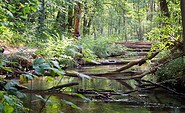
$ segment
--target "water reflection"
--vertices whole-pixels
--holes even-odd
[[[80,82],[80,86],[75,86],[69,87],[62,89],[63,93],[59,92],[33,92],[35,93],[26,92],[27,96],[24,100],[24,105],[31,109],[30,113],[58,113],[62,112],[69,113],[185,113],[185,103],[182,99],[169,94],[165,91],[160,89],[149,91],[144,91],[136,92],[129,94],[122,94],[126,91],[129,91],[136,88],[137,83],[135,80],[119,81],[102,78],[84,79],[80,79],[72,77],[60,77],[52,78],[55,80],[51,82],[45,77],[41,77],[36,79],[25,84],[23,84],[31,89],[44,90],[56,85],[60,82],[60,84],[64,84],[74,82]],[[73,96],[73,93],[77,93],[79,89],[104,92],[107,91],[112,91],[117,94],[108,94],[112,99],[105,100],[94,98],[97,95],[93,94],[83,94],[87,97],[91,99],[91,101],[88,101],[76,96]],[[71,106],[65,104],[64,100],[70,101],[79,106],[82,110],[73,109]],[[48,102],[45,106],[45,102],[37,97],[36,94],[41,96],[45,99],[50,97]],[[93,67],[82,69],[86,71],[90,69],[97,71],[97,73],[104,68],[95,70]],[[41,111],[42,107],[44,109]]]

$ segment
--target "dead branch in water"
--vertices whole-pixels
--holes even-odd
[[[147,80],[140,80],[140,81],[152,84],[152,85],[160,87],[168,91],[172,92],[172,93],[180,96],[185,97],[185,94],[174,91],[176,90],[170,89],[170,88],[163,85],[159,83],[155,83],[151,81]]]
[[[79,85],[79,83],[77,82],[72,83],[64,84],[53,87],[47,90],[54,90],[61,89],[65,87],[71,87],[69,86]]]
[[[135,61],[131,62],[117,70],[113,71],[114,72],[120,72],[124,70],[128,69],[133,66],[136,65],[141,65],[145,63],[146,63],[147,60],[150,60],[156,56],[159,52],[154,52],[156,53],[152,53],[149,57],[148,55],[147,57],[142,59],[138,61]]]

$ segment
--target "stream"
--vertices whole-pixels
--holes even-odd
[[[154,90],[132,92],[132,93],[125,94],[123,93],[129,91],[137,89],[137,82],[134,80],[121,81],[113,80],[107,78],[99,77],[88,79],[80,79],[76,77],[70,77],[64,76],[62,77],[56,77],[52,79],[55,81],[51,81],[46,77],[40,77],[31,81],[27,83],[21,84],[35,90],[44,90],[56,85],[59,83],[62,84],[77,82],[80,84],[78,85],[64,88],[62,91],[64,93],[58,92],[48,92],[46,93],[41,91],[37,92],[25,92],[26,96],[23,100],[26,107],[30,109],[30,113],[63,113],[61,112],[68,113],[185,113],[185,101],[181,98],[175,95],[171,94],[168,91],[158,88]],[[106,72],[119,67],[112,65],[108,65],[106,66],[89,66],[79,69],[74,70],[80,72],[99,73]],[[91,93],[86,93],[82,94],[87,98],[85,99],[81,98],[78,94],[79,89]],[[70,106],[65,104],[66,102],[70,103],[71,102],[78,106],[74,106],[80,109],[75,109]],[[49,96],[49,100],[46,105],[42,98],[47,99]],[[141,68],[145,69],[146,65]]]

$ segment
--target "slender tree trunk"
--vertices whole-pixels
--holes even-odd
[[[66,14],[64,12],[60,11],[59,10],[56,18],[56,28],[57,30],[59,25],[60,26],[60,30],[64,32],[66,31]],[[65,7],[64,5],[63,7]]]
[[[90,34],[90,29],[92,22],[93,17],[92,15],[89,19],[89,21],[87,27],[87,34]],[[102,27],[102,29],[103,29],[103,28]]]
[[[113,32],[113,28],[112,23],[112,15],[110,15],[110,36]]]
[[[87,26],[88,22],[86,21],[88,21],[87,16],[87,2],[84,2],[84,12],[83,25],[83,35],[85,36],[87,33]]]
[[[68,7],[68,32],[71,33],[73,26],[72,28],[73,24],[73,5],[70,4]]]
[[[82,4],[80,2],[76,2],[76,5],[74,13],[75,14],[74,21],[74,36],[77,38],[81,37],[80,36],[80,23],[82,12]]]
[[[182,20],[183,34],[183,52],[185,57],[185,0],[181,0],[181,5],[180,3],[181,7],[181,10]]]
[[[126,42],[128,40],[127,35],[127,19],[125,15],[125,13],[123,14],[124,26],[124,33],[125,35],[124,34],[125,37]]]
[[[118,24],[118,35],[120,35],[121,31],[121,17],[119,17]]]
[[[162,15],[164,15],[166,17],[170,17],[170,15],[167,2],[165,1],[167,0],[159,0],[160,4],[160,7]]]
[[[45,21],[45,16],[46,18],[45,11],[45,1],[44,0],[40,0],[40,14],[38,19],[39,25],[38,29],[40,33],[42,30],[43,30]]]

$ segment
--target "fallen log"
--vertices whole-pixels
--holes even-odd
[[[151,50],[149,49],[130,49],[126,51],[130,52],[149,52]]]
[[[156,56],[159,52],[154,52],[156,53],[153,53],[149,56],[138,61],[135,61],[131,62],[124,66],[119,69],[118,69],[112,72],[119,72],[127,69],[135,65],[139,65],[139,66],[145,63],[146,63],[147,60],[150,60]]]
[[[124,94],[128,94],[136,92],[144,91],[154,89],[159,87],[155,86],[151,86],[153,87],[142,88],[129,91],[122,93]]]
[[[151,45],[136,45],[126,44],[124,45],[128,48],[137,49],[150,49],[151,47]]]
[[[78,82],[74,82],[74,83],[63,84],[61,85],[55,86],[49,89],[46,90],[52,90],[61,89],[65,87],[71,87],[69,86],[79,85],[79,83]]]
[[[116,44],[120,44],[126,46],[128,48],[136,49],[137,48],[139,49],[143,48],[150,49],[152,44],[153,43],[147,42],[116,42]]]
[[[174,94],[178,95],[185,98],[185,94],[177,92],[176,91],[165,86],[161,84],[152,82],[153,81],[145,80],[141,80],[142,82],[146,82],[154,85],[162,88],[173,93]]]
[[[116,44],[127,44],[134,45],[132,44],[139,45],[152,45],[152,43],[150,42],[116,42]]]
[[[146,71],[140,74],[134,76],[121,78],[117,78],[114,80],[128,80],[141,78],[147,75],[152,74],[157,71],[158,67],[154,68],[152,70]]]
[[[124,81],[122,80],[115,80],[117,81],[128,89],[131,90],[133,90],[133,87]]]
[[[158,60],[158,62],[152,65],[153,68],[151,70],[143,72],[143,73],[133,76],[129,77],[119,78],[114,79],[116,80],[127,80],[141,78],[145,76],[146,75],[152,74],[156,72],[158,69],[159,68],[165,64],[169,62],[174,59],[179,58],[177,57],[182,57],[183,55],[183,53],[175,53],[170,56],[172,57],[167,56],[162,59]],[[163,64],[162,62],[163,60]],[[160,65],[159,63],[160,61]]]
[[[116,60],[112,59],[114,60],[101,60],[97,62],[99,63],[89,62],[80,62],[79,64],[83,66],[85,65],[86,66],[101,65],[123,65],[129,63],[129,61]]]

